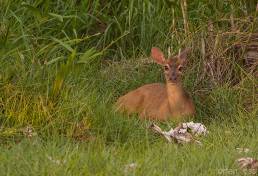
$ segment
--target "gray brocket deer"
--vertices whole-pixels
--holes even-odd
[[[123,112],[125,111],[130,114],[133,113],[138,113],[140,116],[142,118],[158,120],[179,119],[184,119],[184,117],[192,117],[195,113],[195,107],[191,98],[188,94],[183,88],[181,82],[181,77],[183,69],[187,60],[187,55],[190,50],[189,48],[185,49],[177,55],[165,59],[164,55],[160,49],[154,46],[151,51],[151,56],[155,61],[159,65],[163,66],[164,70],[164,74],[166,79],[166,84],[155,83],[151,84],[147,84],[134,90],[119,98],[115,105],[116,105],[116,110]]]

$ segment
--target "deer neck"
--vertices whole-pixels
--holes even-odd
[[[185,100],[185,93],[183,88],[181,84],[179,83],[176,84],[168,83],[166,85],[168,101],[171,107],[172,106],[177,105],[181,103]]]

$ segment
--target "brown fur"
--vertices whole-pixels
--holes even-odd
[[[171,59],[165,60],[162,52],[156,48],[152,48],[152,56],[156,61],[158,63],[164,66],[170,65],[165,70],[165,75],[167,82],[166,84],[154,83],[145,85],[135,90],[134,90],[119,98],[116,104],[117,110],[121,111],[125,111],[130,114],[133,113],[139,113],[140,117],[143,118],[161,120],[167,120],[171,118],[181,118],[186,116],[190,116],[195,114],[195,109],[194,105],[190,96],[186,93],[181,85],[181,81],[180,77],[181,73],[177,68],[182,65],[182,58],[180,58],[180,55]]]

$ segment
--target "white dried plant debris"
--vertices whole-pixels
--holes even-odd
[[[171,136],[175,139],[176,139],[177,142],[181,144],[192,142],[196,142],[196,141],[190,133],[186,132],[182,132],[175,130],[174,130]]]
[[[153,124],[150,125],[150,128],[155,132],[162,135],[170,142],[172,142],[171,133],[173,133],[173,129],[169,130],[171,131],[166,132],[162,131],[162,129],[158,126],[153,123]]]
[[[240,169],[241,169],[246,172],[249,172],[250,174],[254,174],[258,173],[258,160],[250,157],[242,157],[244,158],[239,158],[237,161],[240,167]]]
[[[124,172],[127,173],[134,171],[137,167],[137,164],[135,163],[132,163],[125,165]]]
[[[171,135],[176,141],[177,142],[181,144],[185,143],[194,142],[195,142],[195,141],[191,133],[188,132],[187,129],[182,128],[182,124],[179,124],[175,129],[171,129],[170,132]]]
[[[207,128],[201,123],[195,123],[191,121],[192,122],[184,123],[182,124],[182,128],[188,130],[186,129],[190,129],[192,134],[196,136],[203,135],[209,134],[208,133]]]
[[[235,149],[239,152],[237,153],[246,153],[250,152],[250,149],[248,148],[237,148]]]
[[[201,142],[197,140],[194,139],[192,134],[187,131],[187,128],[183,128],[183,125],[181,124],[174,129],[172,127],[167,133],[166,131],[162,131],[161,128],[154,124],[153,123],[150,127],[151,129],[157,133],[162,135],[170,142],[174,141],[181,144],[192,142],[194,142],[198,144],[201,144]]]
[[[52,157],[48,155],[46,156],[48,159],[49,160],[53,163],[57,165],[62,165],[66,163],[66,160],[63,160],[55,159]]]
[[[32,126],[28,126],[22,129],[23,135],[30,138],[36,136],[37,136],[37,134]]]

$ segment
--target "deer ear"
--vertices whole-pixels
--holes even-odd
[[[156,47],[153,47],[151,50],[151,56],[156,62],[157,63],[161,65],[164,65],[165,63],[165,59],[164,55],[160,49]]]
[[[180,61],[182,64],[186,62],[188,53],[192,50],[189,48],[185,48],[184,50],[179,52],[178,57]]]

